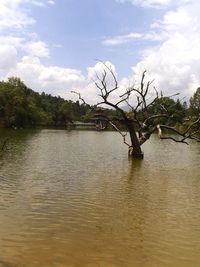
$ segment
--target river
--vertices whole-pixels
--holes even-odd
[[[0,155],[0,266],[19,267],[137,267],[200,267],[200,145],[192,141],[189,146],[183,144],[178,144],[168,140],[158,140],[157,135],[153,136],[149,142],[144,145],[144,160],[128,160],[126,147],[117,132],[73,131],[46,129],[42,130],[1,130],[0,135],[1,140],[8,136],[6,150]]]

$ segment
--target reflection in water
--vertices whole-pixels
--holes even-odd
[[[178,144],[174,150],[174,144],[167,142],[161,142],[154,139],[144,147],[145,157],[143,161],[127,159],[127,152],[116,132],[89,132],[45,130],[31,132],[17,131],[16,136],[12,134],[12,145],[1,160],[0,184],[0,262],[5,262],[5,266],[49,266],[78,266],[85,267],[98,266],[107,267],[118,266],[128,267],[141,266],[178,267],[199,266],[200,230],[199,222],[200,218],[199,206],[200,196],[199,165],[200,154],[199,145],[193,144],[189,147]]]

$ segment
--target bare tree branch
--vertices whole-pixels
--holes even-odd
[[[119,121],[121,121],[128,131],[130,136],[131,144],[126,141],[127,134],[122,133],[118,127],[113,122],[114,120],[109,118],[108,121],[113,128],[122,136],[124,142],[129,148],[129,152],[133,155],[143,155],[141,148],[141,145],[149,139],[153,132],[158,131],[159,139],[169,139],[179,143],[188,144],[187,139],[193,139],[199,141],[198,135],[200,126],[200,117],[181,132],[177,128],[170,126],[164,124],[171,121],[175,118],[174,114],[175,106],[179,103],[168,99],[179,95],[179,93],[173,94],[169,96],[163,96],[162,90],[160,93],[156,88],[152,86],[154,80],[146,82],[146,70],[143,71],[139,86],[131,85],[122,93],[118,95],[119,98],[116,102],[112,101],[112,96],[115,96],[115,94],[119,88],[119,85],[115,74],[111,66],[110,66],[99,60],[103,66],[102,77],[96,73],[96,78],[94,82],[99,91],[99,95],[102,101],[101,101],[94,106],[106,105],[116,110],[120,115]],[[169,135],[165,136],[163,134],[163,130],[167,130],[174,134],[173,136]],[[127,105],[130,109],[129,113],[122,108],[123,103]],[[87,104],[78,92],[71,91],[77,94],[80,100],[85,104]],[[152,88],[154,89],[154,95],[151,89]],[[153,112],[157,112],[154,115]]]
[[[160,114],[156,115],[153,115],[149,117],[146,119],[145,118],[144,124],[148,124],[146,123],[149,122],[151,120],[159,118],[169,118],[171,117],[167,114]]]
[[[78,95],[79,99],[84,103],[82,104],[88,105],[85,101],[81,96],[81,94],[75,91],[71,91],[71,93],[73,93],[77,95]]]
[[[188,126],[188,128],[186,129],[184,133],[186,135],[188,132],[190,132],[191,129],[198,125],[198,127],[200,127],[200,117],[194,122],[190,126]],[[199,124],[199,125],[198,124]]]
[[[125,143],[129,148],[132,147],[131,145],[127,143],[126,139],[127,133],[125,133],[125,134],[120,131],[120,130],[113,122],[109,121],[110,125],[112,125],[112,126],[123,138],[124,145]]]
[[[185,132],[181,132],[178,130],[176,128],[165,125],[160,125],[158,124],[157,126],[159,138],[162,139],[170,139],[176,142],[183,143],[187,144],[188,145],[187,139],[193,139],[199,142],[200,140],[199,138],[195,137],[195,134],[199,133],[199,131],[197,131],[189,133],[188,130],[188,128]],[[166,129],[171,131],[175,133],[176,135],[180,137],[180,139],[174,138],[176,137],[167,136],[163,136],[162,129]],[[199,119],[194,123],[196,124]],[[189,127],[190,129],[192,128],[190,127]]]

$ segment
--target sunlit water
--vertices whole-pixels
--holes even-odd
[[[121,138],[116,132],[105,132],[50,130],[27,131],[23,130],[11,131],[1,131],[1,138],[8,136],[7,150],[0,156],[0,266],[19,267],[118,267],[200,267],[200,144],[192,143],[188,146],[167,141],[160,142],[155,135],[143,148],[145,153],[145,160],[127,160],[127,149],[122,142]]]

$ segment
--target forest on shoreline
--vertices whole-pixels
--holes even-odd
[[[17,77],[11,77],[6,82],[1,80],[0,85],[0,127],[4,127],[8,128],[15,127],[19,128],[34,127],[65,127],[70,123],[77,121],[86,122],[90,122],[94,115],[94,107],[93,107],[78,100],[74,102],[70,100],[66,100],[58,96],[53,96],[49,94],[36,92],[29,88]],[[189,118],[198,114],[200,109],[199,105],[200,101],[200,89],[199,87],[191,99],[190,98],[190,103],[184,102],[182,103],[179,99],[175,100],[165,96],[165,102],[169,108],[169,111],[174,114],[173,119],[169,124],[181,124],[183,120],[189,120]],[[108,118],[111,117],[120,120],[120,116],[115,110],[107,109],[102,109]],[[159,103],[155,103],[148,112],[156,114]]]

